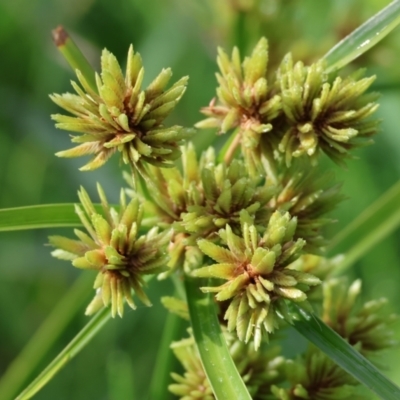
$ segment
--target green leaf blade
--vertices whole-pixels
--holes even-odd
[[[352,376],[384,400],[395,400],[400,399],[400,388],[386,377],[372,364],[358,352],[347,342],[316,316],[307,312],[291,302],[290,306],[291,314],[294,318],[292,326],[301,334]]]
[[[193,332],[202,362],[205,371],[213,390],[214,394],[218,400],[230,399],[243,400],[252,400],[248,392],[246,387],[235,366],[225,342],[216,313],[216,309],[213,298],[210,294],[204,296],[200,290],[200,286],[207,286],[203,279],[195,279],[185,276],[185,286]]]
[[[0,211],[0,232],[5,231],[9,231],[59,227],[74,227],[82,225],[77,215],[74,210],[74,204],[64,203],[66,204],[48,204],[22,207],[2,209]]]
[[[400,0],[395,0],[372,17],[333,47],[324,57],[327,63],[326,73],[331,73],[343,67],[373,47],[395,28],[400,22]]]

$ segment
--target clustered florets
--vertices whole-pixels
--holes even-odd
[[[245,59],[242,64],[238,49],[234,48],[231,59],[220,49],[218,63],[221,74],[216,74],[219,85],[217,92],[217,99],[213,99],[208,107],[201,109],[208,118],[195,125],[200,128],[219,127],[219,132],[224,133],[233,128],[237,129],[244,156],[252,170],[260,170],[260,164],[263,158],[270,162],[285,162],[289,167],[293,157],[309,158],[315,166],[320,151],[324,152],[337,163],[342,163],[342,159],[349,156],[349,150],[369,142],[364,140],[377,132],[378,121],[369,118],[379,106],[374,102],[377,96],[364,94],[374,80],[374,77],[358,79],[360,74],[355,74],[344,79],[337,77],[333,80],[325,73],[325,64],[322,59],[309,67],[300,62],[294,64],[290,53],[284,58],[275,76],[267,74],[268,48],[266,39],[262,38],[255,47],[251,57]]]
[[[252,398],[256,400],[264,399],[264,395],[271,395],[270,386],[282,382],[282,370],[284,363],[284,358],[279,355],[280,349],[277,345],[261,351],[255,351],[253,346],[247,345],[240,341],[231,333],[224,328],[223,333],[225,339],[230,353],[235,364]],[[170,375],[174,381],[168,388],[170,392],[178,396],[182,399],[188,399],[215,400],[211,386],[207,378],[199,356],[194,338],[190,336],[191,337],[172,343],[171,348],[185,370],[183,375],[174,372]]]
[[[141,222],[143,214],[143,209],[136,197],[126,204],[124,192],[121,192],[121,199],[118,212],[108,204],[102,188],[98,185],[98,190],[102,205],[102,211],[96,209],[84,189],[80,189],[79,196],[83,209],[76,205],[76,211],[88,234],[76,229],[75,233],[79,240],[74,240],[59,236],[50,236],[50,244],[58,248],[51,253],[58,258],[66,260],[71,260],[73,265],[78,268],[98,271],[94,286],[96,290],[96,296],[88,307],[86,313],[90,315],[101,307],[111,305],[112,316],[118,315],[122,317],[124,308],[124,300],[132,309],[137,308],[132,298],[132,290],[145,305],[152,305],[142,288],[144,284],[143,276],[151,274],[155,274],[165,271],[168,260],[168,255],[166,249],[170,235],[168,231],[158,233],[158,227],[151,229],[144,235],[140,234]]]
[[[300,61],[294,64],[290,54],[285,57],[275,75],[268,73],[268,42],[262,37],[249,57],[242,61],[238,49],[234,47],[231,58],[220,48],[217,61],[219,66],[217,98],[201,111],[208,117],[197,124],[198,128],[218,128],[219,134],[234,130],[222,162],[211,147],[198,158],[193,143],[180,147],[183,140],[191,137],[195,131],[178,126],[164,127],[163,122],[186,91],[187,76],[166,89],[172,74],[170,69],[163,70],[145,90],[141,89],[144,71],[140,55],[130,47],[125,77],[114,55],[106,50],[101,54],[101,75],[96,75],[96,88],[92,88],[78,69],[77,76],[82,88],[72,81],[76,94],[51,95],[53,101],[74,116],[52,115],[57,127],[80,134],[71,138],[78,146],[57,155],[71,157],[91,154],[95,157],[81,169],[90,170],[101,167],[116,150],[121,152],[123,161],[133,168],[132,200],[127,204],[123,190],[118,208],[110,207],[102,189],[98,185],[101,207],[95,206],[84,189],[78,192],[82,207],[76,205],[76,211],[87,233],[75,229],[77,240],[56,236],[50,237],[54,257],[71,261],[76,268],[97,270],[95,283],[96,294],[86,312],[91,315],[101,307],[111,305],[111,314],[122,316],[125,302],[134,309],[133,293],[146,305],[150,302],[143,289],[145,275],[154,274],[164,278],[177,270],[195,277],[212,278],[201,291],[215,294],[226,325],[223,329],[232,356],[254,399],[355,398],[353,379],[317,350],[311,347],[302,358],[285,361],[274,353],[257,353],[265,339],[276,330],[288,312],[287,301],[299,302],[308,308],[307,295],[324,280],[318,299],[323,301],[322,319],[367,356],[394,344],[384,319],[375,315],[385,301],[367,303],[356,312],[352,309],[360,288],[357,282],[349,288],[341,281],[324,279],[334,263],[309,255],[321,253],[325,244],[321,228],[330,221],[325,215],[341,200],[340,187],[328,174],[319,176],[308,169],[315,164],[321,150],[338,163],[377,130],[377,122],[369,118],[377,108],[374,95],[364,94],[375,78],[331,78],[326,74],[324,60],[305,67]],[[198,398],[212,400],[214,396],[195,348],[193,337],[172,345],[175,354],[187,371],[183,375],[173,374],[174,383],[168,389],[184,399]],[[188,319],[186,303],[172,298],[163,298],[166,308]],[[147,231],[141,226],[145,206],[155,226]],[[141,187],[148,200],[143,205],[139,194]],[[174,164],[182,155],[182,165]],[[317,263],[326,266],[318,271]]]
[[[93,170],[103,165],[116,150],[120,151],[124,162],[138,168],[143,173],[143,162],[163,167],[172,166],[174,161],[180,157],[179,146],[185,138],[191,137],[195,131],[180,126],[164,127],[163,121],[175,107],[186,90],[188,77],[183,77],[168,89],[166,87],[172,75],[171,69],[163,69],[160,73],[145,90],[141,89],[144,73],[140,54],[134,53],[132,45],[129,50],[125,78],[116,57],[105,49],[101,58],[101,75],[96,74],[97,91],[91,88],[83,75],[77,69],[77,77],[84,90],[76,83],[71,83],[78,95],[68,93],[61,95],[55,94],[49,97],[58,105],[73,115],[73,117],[57,114],[52,116],[58,128],[81,134],[72,138],[72,142],[78,143],[77,147],[56,154],[62,157],[78,157],[84,155],[94,155],[93,159],[80,170]]]
[[[216,299],[220,301],[231,300],[224,317],[227,321],[229,331],[236,329],[239,339],[248,342],[254,337],[254,344],[257,349],[261,342],[262,332],[271,333],[279,326],[277,312],[281,308],[285,307],[284,299],[299,302],[306,300],[306,292],[309,286],[313,286],[320,283],[319,279],[310,274],[301,272],[290,268],[290,264],[298,258],[305,243],[302,239],[292,240],[296,227],[296,218],[290,218],[290,214],[277,211],[270,218],[267,229],[263,235],[259,235],[254,225],[243,224],[243,233],[242,237],[235,235],[229,225],[219,233],[224,247],[215,244],[207,240],[203,239],[197,242],[202,252],[218,263],[192,271],[193,275],[199,277],[215,277],[228,281],[220,286],[201,288],[206,292],[217,292]]]

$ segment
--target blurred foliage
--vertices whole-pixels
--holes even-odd
[[[315,61],[339,40],[387,4],[390,0],[150,0],[146,1],[64,0],[1,0],[0,5],[0,45],[3,50],[0,67],[0,208],[43,203],[77,201],[77,189],[81,183],[94,195],[95,181],[100,181],[113,202],[117,201],[119,188],[123,183],[116,158],[99,172],[77,173],[81,161],[71,162],[54,157],[55,152],[68,147],[68,136],[54,128],[49,115],[59,110],[48,98],[49,93],[68,91],[72,74],[53,45],[50,32],[59,24],[64,25],[97,70],[101,48],[106,47],[123,61],[130,42],[143,55],[147,84],[162,67],[172,67],[176,78],[190,75],[188,90],[171,119],[173,123],[189,126],[201,119],[199,108],[206,105],[215,94],[216,46],[223,46],[228,52],[235,43],[244,54],[263,35],[270,39],[271,71],[289,50],[296,60]],[[38,399],[60,399],[145,399],[166,315],[157,297],[173,292],[169,282],[151,282],[150,297],[155,306],[144,314],[144,307],[128,313],[123,320],[113,320],[78,357],[37,395]],[[63,234],[61,230],[3,233],[0,242],[0,373],[1,375],[71,285],[79,272],[52,258],[49,249],[43,246],[49,234]],[[330,234],[337,232],[400,178],[400,77],[397,64],[400,60],[400,30],[396,31],[348,68],[367,67],[369,74],[378,74],[372,89],[382,92],[379,114],[383,121],[381,134],[376,137],[376,145],[358,150],[359,160],[348,162],[348,169],[339,169],[325,159],[326,168],[335,170],[338,180],[344,180],[344,193],[349,197],[333,215],[339,222],[332,227]],[[400,314],[400,232],[396,233],[373,249],[352,268],[351,276],[363,278],[364,299],[387,297],[393,310]],[[39,372],[64,346],[85,323],[83,304],[82,311],[73,321],[35,372]],[[400,350],[395,348],[382,364],[390,366],[388,374],[400,385]],[[206,147],[213,137],[201,131],[195,140],[200,149]]]

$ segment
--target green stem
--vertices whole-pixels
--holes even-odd
[[[221,330],[217,316],[215,303],[211,294],[203,295],[199,287],[206,286],[204,280],[185,276],[185,286],[191,322],[193,330],[193,334],[197,345],[204,369],[217,400],[235,399],[236,400],[252,400],[243,381],[231,357]]]
[[[31,338],[29,342],[7,369],[0,381],[0,399],[3,400],[14,398],[18,390],[43,358],[44,356],[62,333],[64,329],[70,322],[87,298],[88,292],[92,278],[89,274],[82,274],[76,280],[73,285],[64,297],[59,301],[50,314],[37,331]]]
[[[96,92],[98,92],[97,86],[95,78],[95,72],[94,70],[85,57],[61,25],[52,31],[53,39],[58,49],[64,57],[68,63],[74,71],[78,69],[82,74],[91,88]]]
[[[150,388],[150,394],[149,399],[164,399],[172,397],[172,395],[168,395],[167,389],[170,382],[171,381],[170,372],[173,371],[174,359],[170,346],[173,341],[177,339],[178,334],[181,330],[181,318],[170,312],[168,312],[166,321],[154,368]]]
[[[224,145],[220,151],[218,155],[218,162],[220,163],[224,163],[229,164],[231,161],[235,153],[240,142],[241,137],[240,136],[240,130],[238,127],[231,135]]]
[[[385,400],[396,400],[400,399],[400,388],[398,387],[386,377],[373,365],[359,353],[347,342],[316,316],[305,311],[297,305],[290,303],[291,314],[294,318],[293,327],[346,371],[380,397]]]
[[[327,63],[326,73],[331,73],[343,67],[373,47],[395,28],[400,22],[400,0],[395,0],[356,29],[331,49],[324,57]]]
[[[110,318],[110,312],[109,308],[104,308],[98,312],[64,349],[43,371],[38,377],[34,379],[31,383],[15,400],[25,400],[29,399],[37,393],[50,380],[73,358],[82,350],[101,329]]]

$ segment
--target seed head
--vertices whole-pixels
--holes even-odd
[[[293,242],[293,236],[296,229],[296,218],[291,218],[289,214],[277,211],[271,216],[267,229],[261,238],[255,226],[244,223],[242,237],[235,235],[229,225],[219,233],[224,246],[220,246],[208,240],[203,239],[198,241],[198,245],[204,254],[218,263],[203,267],[192,272],[193,276],[200,277],[214,277],[226,280],[224,284],[214,287],[205,287],[201,289],[205,292],[215,292],[217,301],[230,301],[224,317],[227,321],[229,331],[236,330],[239,339],[248,343],[254,334],[254,343],[256,350],[261,342],[262,332],[271,333],[278,327],[279,318],[276,312],[284,312],[279,308],[285,308],[284,299],[299,302],[305,301],[307,297],[305,293],[309,287],[320,283],[319,279],[310,274],[291,269],[289,265],[298,258],[306,242],[300,238]]]
[[[318,154],[322,149],[333,161],[343,165],[343,159],[349,156],[349,150],[368,143],[366,139],[377,132],[378,121],[368,119],[378,109],[378,104],[373,101],[377,98],[376,94],[368,95],[364,94],[374,80],[374,76],[367,78],[358,79],[357,74],[346,78],[336,77],[331,84],[329,78],[324,72],[325,66],[323,60],[309,66],[304,66],[302,62],[293,63],[292,57],[289,53],[283,60],[276,76],[281,89],[282,106],[286,121],[286,127],[283,131],[278,150],[284,154],[287,166],[291,164],[292,157],[308,156],[312,164],[316,165]]]
[[[361,280],[356,280],[350,286],[344,278],[340,279],[332,279],[326,280],[323,284],[323,313],[322,318],[328,325],[366,357],[375,360],[381,351],[392,347],[397,344],[392,326],[394,322],[398,320],[397,316],[388,314],[385,310],[387,303],[387,299],[383,298],[376,300],[369,301],[361,305],[356,302],[361,291]]]
[[[158,228],[153,228],[146,234],[140,234],[143,209],[136,197],[126,204],[124,192],[121,192],[121,199],[118,212],[110,206],[100,185],[97,186],[102,205],[102,212],[97,211],[83,187],[78,193],[83,209],[77,205],[76,211],[88,234],[76,229],[75,234],[79,240],[74,240],[59,236],[51,236],[49,240],[51,245],[58,248],[51,253],[55,257],[66,260],[71,260],[73,265],[78,268],[98,271],[94,286],[96,293],[95,297],[86,310],[88,316],[103,306],[111,305],[111,312],[113,317],[117,314],[122,317],[123,313],[125,300],[132,309],[136,308],[132,298],[132,290],[145,305],[152,305],[142,288],[144,284],[143,275],[157,274],[167,269],[168,257],[166,249],[171,235],[166,231],[158,234]]]
[[[268,49],[268,43],[265,38],[261,38],[255,47],[250,57],[246,57],[242,63],[238,48],[233,48],[231,60],[223,50],[219,48],[217,60],[220,72],[216,74],[219,85],[217,89],[217,100],[213,99],[208,107],[201,108],[201,112],[208,117],[195,125],[199,128],[210,128],[217,127],[220,133],[225,133],[231,129],[238,128],[243,152],[248,162],[252,164],[257,163],[260,153],[258,147],[261,135],[265,135],[272,130],[272,121],[281,114],[281,101],[280,96],[275,94],[269,89],[267,79]]]
[[[358,394],[359,383],[350,375],[342,369],[323,353],[318,349],[314,347],[310,347],[303,356],[295,360],[287,360],[285,366],[285,374],[289,385],[282,385],[282,388],[277,385],[271,385],[271,390],[277,399],[284,400],[295,400],[308,399],[319,400],[332,399],[355,400],[366,399]]]
[[[272,384],[276,384],[282,382],[282,375],[281,371],[284,364],[284,358],[279,356],[280,348],[276,346],[267,349],[263,348],[262,351],[255,351],[253,346],[246,344],[237,340],[234,335],[230,333],[224,328],[221,328],[231,356],[249,392],[253,399],[264,399],[266,395],[272,395],[269,389]],[[207,378],[201,363],[194,338],[191,335],[189,338],[174,342],[171,346],[174,353],[184,368],[185,372],[181,375],[173,372],[171,375],[175,382],[169,386],[169,390],[174,394],[180,396],[181,399],[188,399],[215,400],[210,383]]]
[[[81,86],[74,82],[71,83],[78,95],[68,93],[60,95],[56,94],[49,96],[55,103],[74,116],[56,114],[52,116],[57,128],[79,133],[77,136],[72,136],[72,142],[79,143],[76,147],[56,154],[61,157],[78,157],[84,155],[94,155],[93,159],[80,170],[92,170],[102,166],[115,151],[121,152],[123,161],[141,170],[143,162],[163,167],[170,167],[180,155],[179,145],[182,144],[182,140],[192,136],[195,131],[177,126],[165,127],[162,122],[173,110],[185,91],[188,77],[183,77],[168,89],[166,89],[173,72],[169,69],[163,69],[145,90],[141,89],[144,73],[140,54],[134,52],[130,45],[125,78],[117,59],[108,50],[104,49],[101,58],[101,75],[96,74],[97,92],[90,87],[80,71],[75,70]]]

